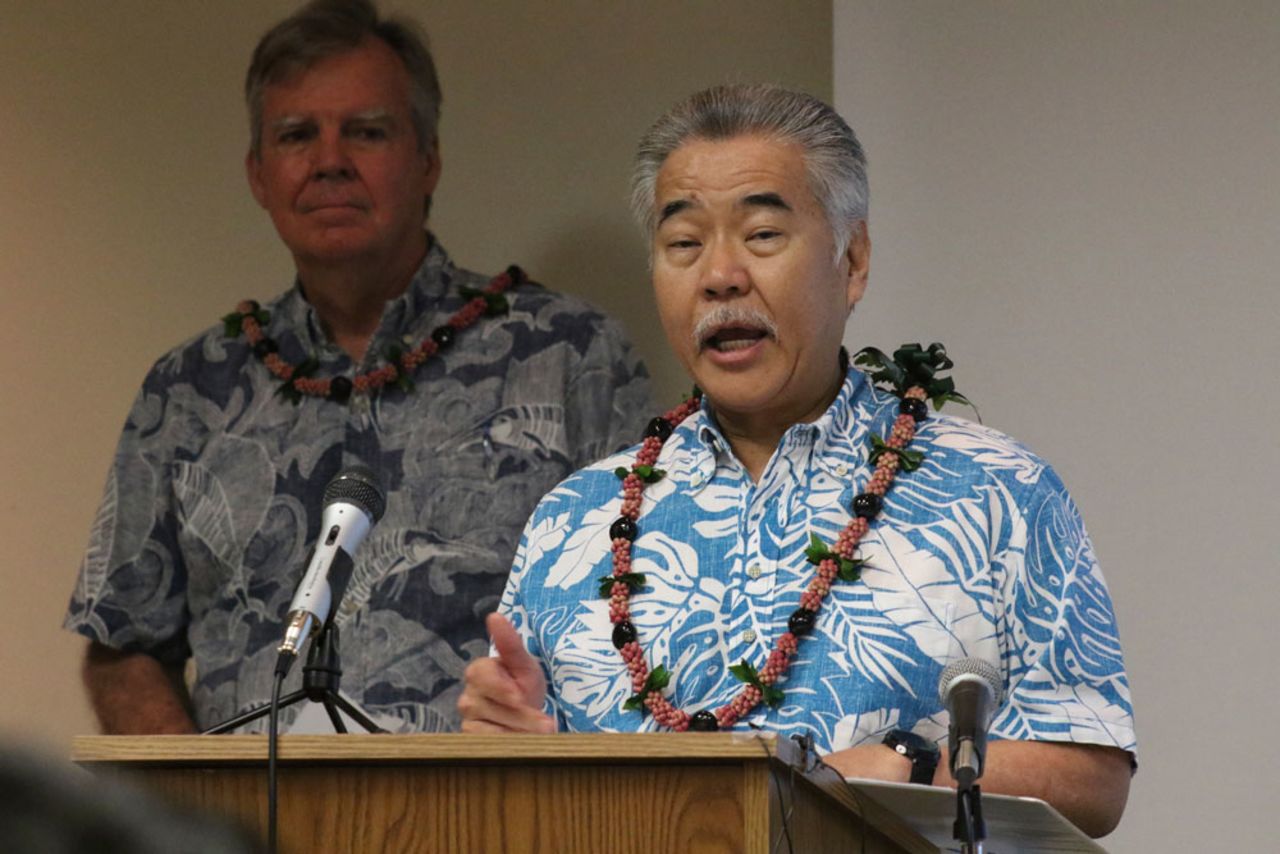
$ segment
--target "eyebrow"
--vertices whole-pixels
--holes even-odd
[[[692,209],[695,205],[690,199],[679,199],[667,203],[663,206],[658,219],[658,224],[660,224],[669,218],[685,210]]]
[[[789,212],[794,209],[777,193],[772,192],[748,194],[739,204],[744,207],[760,207],[784,210]]]
[[[794,210],[779,193],[773,192],[750,193],[736,203],[735,207],[748,208],[764,208],[782,210],[790,212]],[[676,199],[664,205],[661,210],[657,221],[659,225],[666,220],[684,211],[701,206],[690,199]]]
[[[294,114],[280,117],[271,121],[267,126],[272,129],[281,129],[306,124],[309,120],[306,116]]]
[[[350,116],[344,121],[351,122],[368,122],[372,123],[385,122],[395,122],[395,117],[389,110],[381,109],[376,109]]]
[[[387,109],[375,109],[349,116],[342,120],[344,124],[353,122],[382,123],[394,123],[396,117]],[[293,114],[280,117],[270,122],[269,127],[274,128],[283,128],[309,124],[314,122],[313,117],[303,114]]]

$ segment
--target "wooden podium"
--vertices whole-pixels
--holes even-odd
[[[935,852],[939,851],[876,802],[857,797],[825,765],[806,771],[800,749],[770,734],[568,734],[537,736],[405,735],[287,735],[280,738],[278,787],[280,852],[548,852],[750,852]],[[128,777],[176,802],[227,815],[266,836],[266,740],[264,736],[86,736],[75,739],[72,759],[98,775]]]

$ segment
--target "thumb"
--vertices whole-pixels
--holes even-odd
[[[493,613],[486,618],[486,626],[500,662],[517,680],[531,671],[536,671],[541,675],[540,665],[528,652],[521,636],[509,620],[501,614]]]

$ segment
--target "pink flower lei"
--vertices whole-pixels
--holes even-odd
[[[245,300],[238,304],[236,311],[223,317],[226,337],[238,337],[243,334],[257,356],[269,371],[282,382],[276,392],[297,405],[304,395],[346,404],[354,393],[372,395],[388,384],[394,384],[406,393],[413,390],[412,374],[422,364],[452,344],[457,334],[475,324],[481,317],[505,314],[509,306],[505,291],[529,280],[521,267],[513,265],[496,276],[483,289],[461,288],[460,293],[469,300],[445,322],[415,347],[406,349],[393,345],[385,354],[386,364],[349,379],[345,377],[315,378],[310,375],[320,366],[315,358],[309,358],[296,366],[279,355],[277,343],[263,331],[271,315],[254,300]]]
[[[646,584],[644,574],[632,570],[632,545],[639,533],[638,523],[644,487],[666,475],[655,466],[665,443],[675,428],[700,407],[701,398],[697,392],[678,406],[651,421],[633,465],[614,471],[622,481],[622,504],[619,517],[610,525],[613,573],[599,579],[601,596],[608,598],[613,644],[626,664],[634,694],[623,704],[626,710],[648,710],[662,727],[677,731],[711,731],[730,728],[762,702],[773,708],[781,703],[785,695],[778,686],[797,651],[800,639],[812,631],[825,598],[837,581],[856,582],[864,561],[854,557],[857,546],[882,508],[884,498],[899,471],[914,471],[925,455],[908,449],[918,423],[928,418],[927,398],[938,408],[947,400],[969,402],[955,390],[951,380],[935,377],[937,371],[952,367],[940,343],[925,349],[913,344],[898,349],[892,361],[871,347],[856,355],[855,362],[872,366],[871,381],[891,387],[900,398],[899,412],[887,440],[873,434],[870,460],[876,466],[870,480],[853,501],[853,516],[830,548],[813,532],[805,556],[816,567],[796,610],[789,617],[788,630],[777,638],[762,668],[757,669],[745,660],[729,669],[744,685],[728,704],[692,714],[675,706],[662,694],[672,676],[664,665],[650,670],[630,616],[630,596]]]

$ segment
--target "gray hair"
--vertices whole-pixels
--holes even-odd
[[[278,23],[264,35],[255,48],[245,83],[245,96],[249,112],[252,155],[260,158],[264,90],[268,86],[285,80],[321,60],[356,48],[367,38],[377,38],[390,47],[403,64],[410,78],[410,110],[420,152],[435,143],[442,97],[435,67],[424,33],[412,21],[396,17],[381,18],[371,0],[313,0],[304,7]]]
[[[641,138],[634,163],[631,200],[632,211],[649,240],[656,229],[655,191],[657,174],[668,157],[683,144],[695,140],[718,141],[748,135],[758,135],[802,146],[810,189],[823,208],[834,237],[838,257],[846,249],[856,224],[867,219],[869,198],[865,154],[852,129],[829,105],[809,95],[775,86],[734,84],[713,87],[693,94],[663,115]]]

